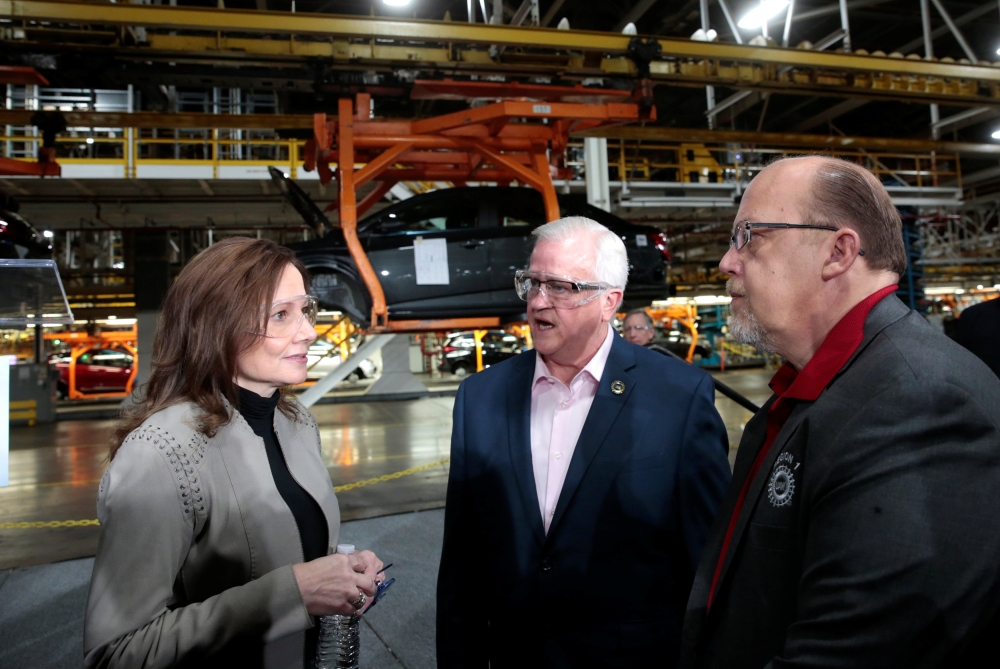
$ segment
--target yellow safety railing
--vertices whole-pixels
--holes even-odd
[[[9,420],[27,420],[30,427],[34,426],[37,419],[37,400],[25,400],[21,401],[9,401]]]
[[[808,152],[841,157],[861,164],[888,182],[897,181],[920,188],[956,179],[961,188],[960,156],[952,154],[928,154],[855,150],[797,150],[630,141],[620,140],[608,144],[608,162],[616,178],[631,181],[688,181],[696,171],[703,180],[710,172],[718,183],[735,178],[744,181],[775,156],[783,157]],[[152,137],[149,129],[126,128],[100,131],[100,136],[63,136],[56,139],[60,147],[58,162],[64,165],[121,165],[124,177],[135,178],[140,167],[148,165],[212,166],[212,178],[220,178],[220,168],[228,166],[257,167],[285,167],[291,179],[297,178],[303,165],[305,140],[251,136],[263,132],[258,129],[226,129],[182,130],[186,136]],[[8,143],[18,144],[18,153],[36,154],[42,138],[28,135],[2,135],[0,139],[0,154],[8,158]],[[435,188],[434,183],[412,182],[416,192]],[[247,133],[247,138],[223,138],[220,134]],[[246,155],[238,158],[230,156],[238,147]],[[582,142],[570,142],[570,148],[582,148]],[[193,136],[195,132],[206,133],[204,137]],[[570,160],[570,165],[583,164]]]
[[[213,129],[207,137],[145,137],[136,129],[124,129],[121,136],[58,137],[57,142],[60,147],[58,161],[61,165],[108,165],[121,166],[123,177],[136,178],[140,167],[146,165],[167,165],[212,166],[212,178],[219,178],[220,168],[227,166],[256,167],[286,167],[291,179],[297,178],[299,169],[303,166],[305,139],[256,138],[236,139],[219,137],[219,130]],[[19,152],[37,153],[42,138],[22,135],[2,135],[0,139],[0,155],[6,156],[8,142],[19,144]],[[247,157],[235,158],[224,155],[234,148],[243,149]],[[170,147],[173,156],[166,155],[158,147]],[[33,162],[33,157],[20,159]]]

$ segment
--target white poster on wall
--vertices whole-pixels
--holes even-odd
[[[417,237],[414,242],[414,256],[417,285],[446,285],[450,284],[447,251],[447,240],[439,238],[435,239],[425,239],[421,237]]]

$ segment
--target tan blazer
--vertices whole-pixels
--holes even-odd
[[[101,481],[97,508],[102,530],[87,605],[84,639],[85,667],[167,667],[176,665],[302,668],[305,631],[314,624],[302,600],[290,565],[304,561],[295,519],[275,486],[263,443],[238,413],[210,439],[194,429],[199,408],[189,402],[155,413],[127,437]],[[301,416],[293,421],[276,411],[274,428],[291,475],[318,502],[328,521],[330,547],[337,544],[341,516],[331,481],[321,457],[318,427],[310,413],[299,405]]]

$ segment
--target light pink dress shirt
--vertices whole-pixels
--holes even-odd
[[[550,374],[548,367],[540,354],[536,354],[536,363],[532,386],[530,413],[530,432],[532,461],[537,494],[546,534],[549,529],[575,448],[598,388],[616,333],[609,325],[605,341],[591,360],[572,380],[569,387]]]

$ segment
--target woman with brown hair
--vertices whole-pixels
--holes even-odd
[[[244,666],[249,667],[310,667],[314,661],[316,630],[313,616],[355,613],[375,593],[381,562],[369,551],[351,555],[328,554],[337,543],[340,515],[332,484],[321,457],[319,432],[315,419],[285,388],[306,380],[306,353],[315,336],[316,301],[307,292],[308,274],[290,250],[265,240],[232,237],[202,252],[181,272],[165,297],[153,346],[152,371],[143,399],[125,412],[111,450],[111,462],[100,484],[98,503],[101,534],[88,600],[84,642],[86,667]]]

